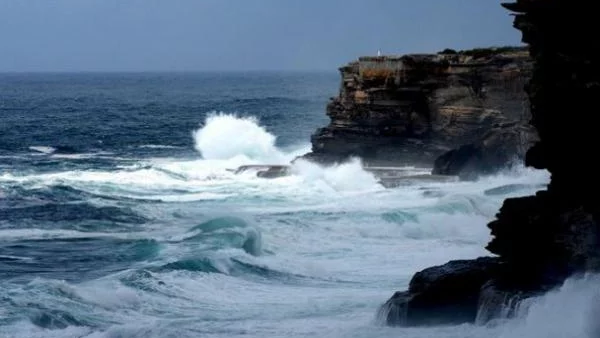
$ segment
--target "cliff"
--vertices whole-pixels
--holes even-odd
[[[532,124],[539,133],[539,141],[527,152],[525,164],[552,172],[551,181],[547,189],[531,196],[506,200],[495,220],[488,225],[493,237],[486,248],[497,257],[470,261],[450,262],[442,266],[430,268],[416,274],[407,291],[397,293],[382,307],[381,315],[390,325],[419,325],[425,323],[440,323],[483,322],[503,314],[509,314],[522,299],[533,296],[559,285],[568,277],[581,272],[600,270],[600,199],[598,192],[600,181],[595,164],[596,136],[595,100],[600,96],[600,41],[588,35],[595,29],[593,2],[558,0],[519,0],[504,6],[515,13],[515,27],[523,32],[523,42],[529,44],[534,64],[532,76],[527,88],[531,104]]]
[[[598,224],[600,213],[600,178],[597,174],[596,160],[593,155],[597,147],[595,131],[596,118],[592,111],[597,109],[596,101],[600,94],[600,42],[594,38],[580,40],[593,30],[593,3],[562,0],[520,0],[503,6],[517,13],[515,17],[515,27],[523,32],[523,41],[529,44],[531,53],[535,61],[533,76],[527,88],[532,106],[532,124],[539,132],[540,140],[527,153],[526,164],[541,169],[547,169],[552,175],[548,190],[539,192],[536,196],[506,200],[496,220],[489,225],[494,237],[487,248],[521,270],[528,270],[527,276],[533,281],[560,280],[578,271],[600,269],[600,230]],[[530,250],[533,241],[539,245],[536,250]]]
[[[367,164],[378,165],[419,164],[431,166],[435,158],[453,148],[479,140],[493,127],[505,123],[528,120],[529,116],[527,98],[523,88],[531,73],[532,67],[528,53],[525,49],[515,47],[482,49],[459,52],[447,50],[438,54],[370,57],[362,57],[340,69],[342,81],[339,95],[331,100],[327,107],[327,114],[331,120],[329,125],[316,131],[312,137],[312,151],[304,157],[322,163],[338,162],[353,156],[361,157]]]

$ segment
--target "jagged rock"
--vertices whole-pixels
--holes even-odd
[[[485,257],[474,260],[464,260],[452,261],[444,265],[429,268],[415,274],[410,282],[408,291],[397,293],[381,307],[379,315],[388,325],[405,326],[415,326],[445,324],[457,324],[475,321],[477,314],[480,289],[491,277],[500,266],[499,260],[495,258]]]
[[[582,44],[580,39],[596,29],[596,3],[589,1],[546,0],[518,0],[504,6],[516,12],[514,24],[523,33],[523,42],[528,43],[535,64],[531,80],[527,87],[531,104],[532,124],[539,133],[539,142],[527,152],[526,164],[541,169],[547,169],[552,175],[548,189],[533,196],[506,199],[495,221],[489,224],[493,238],[486,248],[497,256],[502,266],[491,274],[479,297],[492,303],[489,312],[479,315],[480,322],[484,322],[497,316],[506,299],[518,299],[516,303],[560,284],[567,278],[579,272],[600,271],[600,177],[597,173],[596,159],[597,145],[597,118],[594,112],[600,93],[600,40],[591,38]],[[401,294],[386,304],[407,304],[403,318],[439,318],[436,307],[412,306],[413,298],[403,301],[407,296],[414,296],[410,290],[408,294]],[[445,311],[451,314],[451,308],[463,311],[462,301],[473,300],[469,293],[455,299]],[[469,282],[471,278],[458,276],[454,281],[458,284]],[[405,324],[420,324],[405,320]],[[391,319],[390,324],[398,323]]]
[[[287,166],[273,166],[271,168],[257,172],[257,177],[266,178],[277,178],[286,176],[290,175],[291,171],[289,167]]]
[[[501,170],[520,162],[524,159],[526,152],[538,139],[536,133],[529,127],[520,123],[507,126],[503,126],[492,129],[485,134],[482,139],[474,143],[464,145],[458,148],[445,153],[435,160],[432,174],[441,175],[451,175],[458,176],[462,179],[474,179],[482,175],[489,175],[494,174]]]
[[[291,173],[291,167],[288,165],[243,165],[234,170],[230,170],[236,174],[239,174],[247,172],[252,172],[256,173],[257,177],[266,178],[276,178],[286,176]]]
[[[312,137],[312,151],[305,158],[322,163],[339,162],[354,156],[361,157],[367,164],[384,165],[416,164],[430,166],[436,157],[455,147],[479,140],[493,125],[510,121],[523,121],[529,117],[523,86],[531,74],[531,63],[526,50],[518,48],[488,49],[427,55],[364,57],[340,69],[342,80],[340,92],[327,106],[327,113],[331,120],[329,125],[316,131]]]
[[[591,156],[597,149],[596,117],[589,113],[590,107],[595,107],[600,96],[600,42],[596,39],[580,45],[574,43],[573,37],[583,34],[594,28],[594,12],[592,3],[561,0],[519,0],[513,4],[503,4],[508,8],[517,12],[514,24],[523,34],[523,41],[529,44],[535,65],[531,80],[527,88],[532,106],[532,124],[538,130],[540,141],[527,152],[526,164],[550,171],[552,175],[548,190],[526,198],[506,200],[496,220],[488,224],[494,237],[488,246],[488,250],[499,255],[508,263],[518,268],[518,272],[527,271],[524,278],[540,285],[549,281],[559,283],[572,274],[583,270],[600,270],[600,200],[598,193],[600,186],[600,176],[596,174],[595,156]],[[530,250],[534,242],[537,250]],[[557,20],[563,23],[557,27]]]
[[[546,191],[542,191],[533,196],[509,199],[505,201],[496,219],[488,225],[494,237],[487,246],[488,251],[499,255],[513,266],[519,273],[519,278],[524,285],[557,285],[570,275],[578,271],[600,269],[600,228],[596,220],[600,210],[586,210],[582,207],[575,208],[556,199],[554,195]],[[535,242],[535,250],[530,249]]]

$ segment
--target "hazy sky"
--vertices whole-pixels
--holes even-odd
[[[435,52],[446,47],[461,49],[480,46],[519,44],[520,36],[512,26],[512,19],[496,0],[0,0],[0,71],[87,71],[200,70],[331,70],[361,55],[374,55],[379,48],[385,53]]]

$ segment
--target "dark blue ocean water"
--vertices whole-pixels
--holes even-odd
[[[284,163],[309,150],[310,133],[328,122],[324,107],[340,85],[336,73],[153,73],[149,74],[0,74],[0,337],[383,337],[534,337],[538,336],[506,333],[515,328],[528,333],[529,326],[462,327],[407,329],[383,328],[375,317],[378,308],[394,291],[405,288],[411,275],[419,269],[455,258],[470,258],[487,254],[483,248],[490,236],[485,225],[494,215],[504,198],[531,191],[508,192],[503,196],[485,196],[484,190],[510,183],[547,183],[547,174],[525,169],[480,181],[437,184],[418,182],[400,189],[386,190],[355,161],[329,168],[299,161],[294,165],[292,175],[272,180],[257,178],[254,173],[235,174],[231,170],[242,164]]]
[[[30,146],[51,146],[64,153],[106,152],[139,156],[172,155],[174,150],[139,148],[145,145],[168,145],[182,148],[175,153],[184,156],[197,156],[190,138],[191,131],[197,128],[207,114],[214,111],[257,117],[266,129],[278,136],[277,145],[284,146],[299,142],[306,143],[312,131],[328,122],[324,113],[326,101],[337,92],[338,76],[334,73],[212,73],[68,74],[0,74],[0,156],[27,152]]]

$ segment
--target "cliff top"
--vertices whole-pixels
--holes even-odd
[[[527,47],[511,46],[480,48],[459,51],[447,49],[434,54],[379,55],[375,56],[362,56],[339,69],[345,78],[350,76],[349,81],[354,74],[358,74],[362,80],[398,79],[400,84],[408,71],[426,72],[431,75],[439,75],[451,73],[471,72],[470,69],[491,66],[500,69],[511,64],[524,64],[531,60]]]
[[[529,54],[528,47],[524,46],[503,46],[499,47],[493,47],[477,48],[457,51],[452,49],[445,49],[437,53],[439,55],[454,55],[471,56],[477,58],[487,57],[501,55],[510,55],[527,57]]]
[[[458,64],[467,63],[483,59],[489,59],[495,57],[500,57],[521,59],[525,59],[529,57],[529,53],[527,47],[523,46],[503,46],[501,47],[494,47],[478,48],[458,51],[453,49],[445,49],[437,53],[430,53],[395,55],[365,56],[359,57],[357,61],[351,62],[350,65],[357,64],[365,64],[369,63],[380,64],[385,64],[393,68],[395,67],[395,64],[399,64],[408,60],[428,62],[440,62],[447,61]]]

